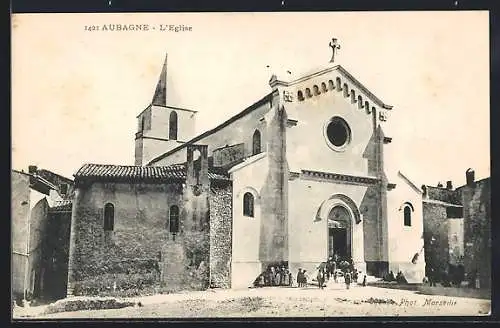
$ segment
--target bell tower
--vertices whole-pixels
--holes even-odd
[[[168,99],[168,95],[167,54],[159,77],[151,103],[137,116],[138,130],[135,134],[135,165],[140,166],[147,165],[149,161],[173,149],[192,138],[194,134],[196,111],[179,107],[170,106]]]

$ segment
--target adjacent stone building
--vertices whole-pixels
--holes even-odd
[[[11,228],[12,252],[11,256],[12,270],[11,276],[12,280],[12,296],[14,300],[44,297],[46,292],[51,290],[51,286],[46,287],[46,280],[52,276],[46,269],[48,260],[46,250],[47,245],[54,235],[50,231],[54,225],[51,219],[51,212],[53,208],[57,208],[64,201],[64,197],[72,197],[72,181],[55,173],[45,170],[40,170],[35,166],[30,166],[28,172],[12,170],[11,175],[12,190],[11,199]],[[56,249],[61,249],[61,244],[57,243]],[[63,260],[62,265],[65,265]]]
[[[126,295],[190,289],[204,289],[210,287],[229,287],[230,254],[231,242],[231,182],[228,176],[209,169],[206,146],[193,146],[189,148],[186,163],[164,167],[121,166],[86,164],[75,175],[75,195],[72,212],[68,284],[68,295],[104,295],[109,293]],[[197,153],[199,158],[192,158]]]
[[[423,199],[424,221],[424,236],[426,260],[427,267],[425,272],[429,276],[435,271],[435,276],[439,276],[443,273],[449,271],[450,265],[463,265],[463,257],[464,253],[463,244],[463,208],[460,195],[457,191],[453,189],[452,182],[448,181],[446,187],[441,185],[435,186],[424,185],[422,188],[424,192]]]
[[[466,172],[467,184],[457,189],[461,196],[461,200],[464,207],[464,261],[465,271],[470,282],[479,288],[491,289],[491,264],[492,260],[491,245],[491,192],[490,177],[476,181],[474,171],[470,169]]]
[[[464,278],[468,281],[470,286],[482,288],[491,288],[491,211],[490,178],[475,181],[474,171],[470,168],[466,173],[466,184],[454,189],[451,181],[447,181],[446,187],[440,184],[436,187],[432,186],[422,186],[424,193],[423,203],[424,215],[424,230],[425,250],[427,267],[426,271],[427,275],[431,274],[431,268],[440,276],[444,272],[449,272],[462,265],[465,272]]]

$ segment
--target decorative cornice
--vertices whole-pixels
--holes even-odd
[[[334,65],[336,66],[326,68],[313,73],[307,74],[303,76],[292,81],[287,82],[283,81],[279,81],[282,86],[288,87],[306,81],[306,80],[320,76],[330,72],[337,71],[341,73],[351,83],[355,86],[379,107],[388,110],[394,109],[392,105],[387,105],[370,91],[358,80],[345,69],[339,65]]]
[[[378,179],[373,177],[359,176],[355,176],[337,173],[324,172],[307,170],[301,170],[301,173],[295,172],[290,172],[289,180],[294,180],[298,178],[311,179],[327,181],[343,182],[346,183],[364,185],[373,185],[378,183],[381,181]]]
[[[390,137],[384,137],[383,140],[384,144],[388,144],[392,142],[392,138]]]

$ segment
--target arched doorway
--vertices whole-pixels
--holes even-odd
[[[352,219],[350,211],[345,207],[341,205],[337,205],[332,208],[328,214],[328,256],[332,257],[336,254],[341,259],[348,260],[352,258]]]

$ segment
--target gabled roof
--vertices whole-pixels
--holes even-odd
[[[386,104],[376,96],[366,87],[358,80],[339,64],[334,66],[330,66],[315,71],[311,73],[307,73],[293,80],[287,82],[285,81],[281,81],[279,82],[285,86],[291,86],[302,82],[315,77],[323,75],[336,70],[342,74],[348,79],[360,90],[370,98],[375,104],[384,109],[391,110],[393,106]]]
[[[398,176],[399,176],[406,182],[417,192],[421,194],[423,193],[422,189],[420,188],[414,183],[405,175],[400,171],[398,171]]]
[[[186,179],[186,163],[167,166],[127,166],[119,165],[97,164],[85,164],[74,174],[75,180],[81,180],[90,179],[102,181],[155,181],[178,180],[182,180]],[[216,180],[230,180],[229,177],[221,173],[209,172],[209,178]]]

